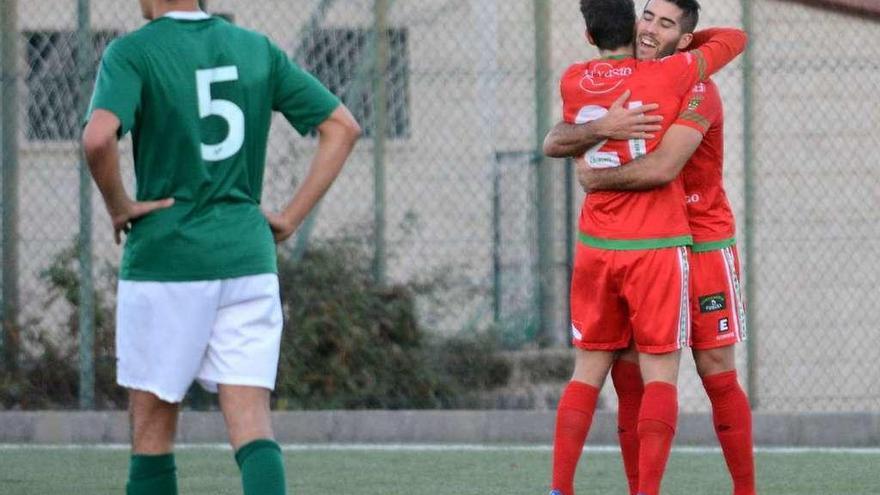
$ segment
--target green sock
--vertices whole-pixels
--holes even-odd
[[[126,489],[126,495],[178,495],[174,453],[160,455],[143,455],[135,454],[131,456],[129,474],[129,478]]]
[[[239,448],[235,454],[235,458],[241,471],[244,495],[286,495],[286,485],[282,453],[280,447],[275,441],[267,439],[259,439],[250,442]]]

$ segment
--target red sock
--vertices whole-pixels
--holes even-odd
[[[669,456],[676,428],[678,412],[677,389],[675,385],[663,382],[651,382],[645,385],[639,417],[638,432],[640,441],[639,456],[639,493],[643,495],[659,495],[661,482]]]
[[[737,372],[734,370],[705,377],[702,382],[712,404],[714,425],[733,483],[735,495],[755,495],[755,475],[752,438],[751,413],[748,398],[737,380]]]
[[[559,403],[557,413],[553,455],[553,474],[552,489],[558,490],[564,495],[574,495],[574,477],[578,461],[582,451],[592,420],[598,398],[599,392],[597,388],[581,382],[572,381],[566,386]]]
[[[618,398],[618,433],[625,473],[629,484],[630,495],[637,495],[638,485],[639,472],[638,468],[639,456],[638,420],[644,387],[638,363],[617,359],[611,370],[611,376]]]

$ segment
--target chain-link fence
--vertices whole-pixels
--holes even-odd
[[[341,238],[369,245],[376,279],[393,282],[429,279],[442,289],[420,300],[420,317],[427,327],[449,334],[468,329],[496,328],[509,348],[567,341],[567,284],[580,194],[565,163],[540,157],[542,135],[561,114],[556,81],[569,63],[596,55],[584,42],[582,21],[575,0],[286,0],[209,0],[207,10],[267,34],[344,100],[366,131],[340,179],[287,248],[296,255],[316,239]],[[872,150],[880,144],[880,103],[872,94],[880,84],[880,49],[877,45],[880,7],[835,8],[836,1],[706,0],[701,25],[745,25],[751,35],[751,52],[716,76],[725,104],[725,180],[736,213],[748,290],[751,342],[737,351],[756,408],[777,411],[880,411],[879,309],[873,305],[880,268],[880,173],[871,167]],[[80,120],[99,56],[108,41],[143,25],[137,3],[112,0],[2,1],[3,257],[3,341],[7,365],[29,349],[19,330],[30,324],[51,330],[56,348],[75,353],[78,321],[92,321],[90,312],[80,316],[77,278],[79,253],[102,298],[87,309],[102,318],[112,305],[112,270],[119,258],[103,205],[82,171],[78,143]],[[298,137],[281,118],[272,127],[264,197],[267,208],[279,208],[290,196],[316,147],[315,136]],[[708,408],[691,364],[683,365],[683,409]],[[130,140],[122,142],[123,168],[131,184]]]

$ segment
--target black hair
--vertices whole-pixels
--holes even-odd
[[[636,17],[634,4],[633,0],[580,0],[580,8],[583,15],[588,33],[600,50],[613,50],[625,46],[630,45],[634,42]]]
[[[682,33],[693,33],[698,25],[701,6],[697,0],[665,0],[677,6],[683,12],[680,24]]]

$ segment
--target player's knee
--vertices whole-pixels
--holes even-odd
[[[587,351],[580,349],[576,349],[575,366],[571,380],[582,382],[601,389],[613,361],[614,356],[614,352],[596,351]]]
[[[154,395],[144,392],[132,391],[130,395],[130,404],[129,409],[132,429],[134,433],[144,432],[159,435],[169,432],[173,435],[176,427],[179,404],[162,401]]]
[[[698,374],[702,377],[709,376],[735,369],[735,355],[733,346],[719,348],[702,350],[694,350],[694,358]]]
[[[172,451],[176,433],[177,419],[176,410],[173,414],[164,410],[160,412],[153,410],[151,414],[144,414],[143,410],[140,414],[132,414],[131,425],[132,452],[140,454],[164,454]]]
[[[255,440],[266,439],[274,439],[274,434],[271,421],[271,415],[257,413],[247,417],[239,417],[233,420],[227,416],[227,428],[229,441],[234,450],[238,450],[242,446],[247,444]]]
[[[645,384],[656,381],[676,384],[678,379],[679,366],[681,351],[674,351],[669,353],[659,354],[640,353],[639,358],[640,367],[642,374],[643,380]]]

